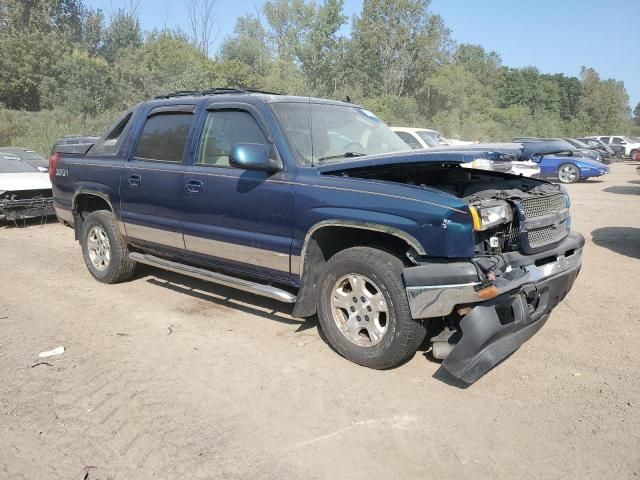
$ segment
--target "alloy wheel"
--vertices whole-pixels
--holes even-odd
[[[353,273],[344,276],[338,280],[332,290],[331,306],[333,318],[341,333],[353,344],[363,347],[371,347],[379,343],[387,332],[389,312],[387,302],[380,288],[369,278],[360,274]]]
[[[96,225],[91,228],[88,234],[87,241],[87,248],[90,260],[95,268],[99,271],[103,271],[108,268],[111,258],[111,252],[109,240],[105,230],[102,226]]]

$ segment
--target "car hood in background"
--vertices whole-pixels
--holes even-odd
[[[25,172],[23,173],[4,173],[0,174],[0,192],[13,191],[51,189],[51,184],[48,173],[32,172]]]
[[[327,173],[386,165],[396,165],[426,163],[444,163],[457,164],[468,163],[478,159],[499,160],[514,160],[515,156],[504,151],[495,151],[480,149],[468,149],[460,148],[437,148],[372,155],[337,160],[329,163],[319,164],[315,167],[322,173]]]

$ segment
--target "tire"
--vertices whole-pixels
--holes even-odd
[[[578,182],[580,179],[580,173],[579,168],[575,165],[571,163],[567,163],[560,165],[557,172],[558,178],[561,183],[569,184]]]
[[[88,269],[95,279],[103,283],[111,284],[120,282],[130,279],[135,272],[136,263],[128,257],[129,251],[117,229],[113,215],[110,211],[100,210],[91,213],[86,217],[82,226],[81,237],[81,243],[84,261]]]
[[[400,365],[414,355],[426,335],[426,327],[412,319],[401,273],[404,266],[401,260],[393,255],[370,247],[353,247],[335,254],[328,262],[320,281],[318,304],[318,316],[322,330],[329,343],[337,352],[350,361],[373,369],[388,369]],[[382,299],[387,312],[382,312]],[[363,295],[356,297],[359,291],[364,291]],[[356,288],[352,287],[357,277]]]
[[[636,154],[638,150],[636,149],[632,149],[630,153],[630,160],[634,161],[635,159],[636,161]]]

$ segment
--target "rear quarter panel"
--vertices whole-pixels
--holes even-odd
[[[98,157],[62,154],[56,165],[56,172],[53,179],[54,206],[58,217],[73,225],[72,209],[75,196],[83,192],[93,192],[101,194],[108,199],[116,215],[119,216],[120,198],[119,194],[120,172],[125,163],[122,159],[111,157]]]

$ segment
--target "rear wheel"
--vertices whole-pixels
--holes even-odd
[[[113,214],[108,211],[100,210],[90,213],[85,219],[82,226],[81,241],[84,260],[87,267],[93,276],[99,281],[105,283],[116,283],[124,281],[132,277],[135,271],[136,263],[129,258],[128,248],[117,230]]]
[[[630,159],[633,160],[638,160],[637,155],[638,150],[636,149],[635,149],[630,152]]]
[[[562,165],[558,169],[558,177],[561,183],[574,183],[580,180],[580,173],[578,167],[571,163],[567,163]]]
[[[404,266],[401,260],[391,254],[368,247],[354,247],[339,252],[329,260],[320,283],[318,305],[318,314],[321,326],[330,345],[344,357],[358,364],[377,369],[392,368],[404,362],[414,354],[426,335],[425,327],[411,318],[408,302],[401,275]]]

